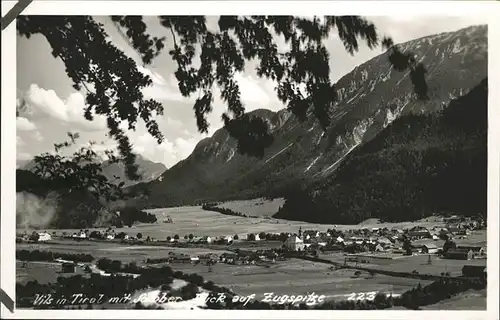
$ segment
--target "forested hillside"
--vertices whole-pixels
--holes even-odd
[[[358,223],[369,218],[379,218],[386,221],[398,221],[418,219],[436,213],[458,213],[468,215],[486,215],[487,207],[487,124],[488,88],[486,79],[467,94],[453,101],[441,113],[424,115],[407,115],[396,120],[379,134],[346,157],[335,173],[326,180],[305,190],[296,189],[290,190],[285,205],[274,217],[295,220],[326,223]]]

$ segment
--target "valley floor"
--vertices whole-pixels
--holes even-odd
[[[267,266],[251,265],[232,265],[218,263],[210,269],[202,264],[194,265],[187,263],[170,263],[171,269],[201,275],[207,280],[212,280],[215,284],[227,287],[242,295],[256,294],[256,299],[263,299],[265,293],[286,294],[290,295],[314,293],[336,300],[347,299],[354,293],[377,292],[398,295],[420,284],[424,286],[432,281],[389,276],[381,274],[371,275],[365,272],[355,275],[356,269],[345,269],[333,270],[329,264],[298,259],[286,259]],[[177,234],[181,237],[191,233],[196,236],[218,236],[239,234],[243,240],[249,232],[296,232],[300,227],[305,230],[314,229],[324,231],[333,225],[321,225],[265,218],[249,218],[225,215],[215,212],[203,210],[199,207],[182,207],[152,210],[161,222],[167,216],[172,218],[173,223],[161,223],[116,229],[116,233],[123,231],[131,235],[141,232],[144,238],[148,236],[157,239],[162,239]],[[219,255],[233,249],[231,246],[218,245],[181,248],[166,245],[133,245],[114,242],[84,240],[79,242],[55,237],[51,242],[35,244],[18,243],[16,249],[41,250],[65,253],[89,253],[96,259],[106,258],[126,262],[135,262],[140,266],[148,258],[166,258],[171,252],[186,254],[192,256],[211,252]],[[414,270],[421,274],[439,275],[444,272],[448,272],[453,276],[459,276],[464,264],[486,265],[486,259],[465,261],[441,259],[433,255],[431,265],[427,264],[428,255],[420,255],[405,257],[398,255],[395,259],[389,260],[372,259],[366,266],[372,268],[391,271],[410,272]],[[60,264],[30,262],[28,269],[17,265],[17,281],[23,283],[30,280],[36,280],[41,283],[53,282],[59,276]],[[402,228],[414,225],[436,226],[437,222],[431,219],[418,222],[383,224],[373,221],[354,226],[335,226],[336,229],[370,228],[375,227]],[[461,240],[463,244],[486,244],[486,231],[479,231],[467,239]],[[344,253],[321,254],[320,258],[343,264],[345,258]],[[467,303],[456,303],[451,298],[449,302],[442,302],[443,308],[464,309]],[[474,305],[481,305],[480,300],[486,298],[463,296],[474,301]],[[46,230],[50,232],[55,231],[60,234],[64,231],[71,233],[78,230]],[[266,242],[262,240],[262,246],[266,246]]]

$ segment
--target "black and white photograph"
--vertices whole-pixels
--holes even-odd
[[[378,14],[336,14],[334,5],[310,15],[265,14],[187,14],[169,14],[164,4],[156,15],[143,15],[141,11],[107,10],[105,14],[74,10],[72,14],[39,14],[26,9],[7,26],[15,53],[10,94],[15,100],[2,100],[2,177],[7,170],[12,182],[2,179],[2,199],[14,205],[7,213],[2,203],[2,231],[10,229],[9,246],[2,235],[2,293],[12,300],[16,312],[35,311],[44,317],[61,310],[74,317],[85,317],[86,310],[112,310],[110,317],[124,310],[163,310],[162,318],[181,311],[197,312],[198,318],[214,310],[250,311],[355,310],[366,316],[373,310],[395,311],[421,318],[425,311],[499,311],[489,300],[492,289],[498,302],[498,225],[490,225],[498,222],[498,201],[491,198],[491,187],[498,188],[498,162],[498,146],[491,150],[492,108],[489,79],[493,27],[480,10],[446,15],[442,11],[419,14],[399,3],[401,10]],[[4,122],[13,125],[15,107],[15,136],[4,137]],[[2,318],[15,316],[2,305]],[[5,152],[10,153],[12,167],[6,168]],[[8,259],[10,275],[6,277],[3,264]],[[99,9],[98,1],[88,1],[88,5]]]

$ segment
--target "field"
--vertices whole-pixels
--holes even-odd
[[[53,243],[39,244],[17,244],[16,249],[37,250],[49,251],[65,253],[87,253],[92,255],[95,259],[106,258],[118,260],[125,262],[142,262],[148,258],[167,258],[170,252],[179,253],[183,253],[191,255],[199,255],[216,251],[214,250],[199,248],[178,248],[158,246],[147,246],[139,245],[133,246],[117,243],[111,243],[92,241],[88,241],[76,242],[72,240],[60,240]],[[220,254],[227,251],[218,250],[217,253]]]
[[[486,290],[481,290],[477,291],[473,290],[470,290],[446,300],[444,300],[436,304],[420,308],[426,310],[455,310],[459,309],[470,310],[486,310]]]
[[[75,268],[75,273],[61,273],[61,263],[45,262],[39,262],[33,261],[28,263],[26,267],[22,267],[22,262],[18,261],[16,263],[16,283],[24,284],[29,281],[35,280],[43,284],[56,282],[57,278],[60,276],[64,277],[71,276],[78,274],[86,275],[82,268],[78,267]]]
[[[364,273],[357,277],[354,276],[355,270],[349,269],[331,271],[328,264],[307,261],[295,259],[279,261],[269,267],[252,265],[228,265],[220,263],[213,266],[210,272],[207,266],[178,263],[172,263],[172,269],[201,275],[207,280],[211,280],[216,284],[229,287],[239,294],[245,295],[256,294],[258,299],[262,299],[264,293],[271,292],[291,295],[313,293],[326,296],[332,299],[344,299],[352,293],[379,291],[399,294],[420,284],[425,286],[429,281],[395,277],[378,274],[372,277]],[[131,235],[141,232],[144,238],[148,236],[157,239],[161,239],[178,234],[181,238],[189,234],[214,237],[238,234],[240,238],[245,238],[248,233],[271,232],[297,232],[300,228],[324,231],[330,228],[343,229],[384,227],[391,228],[407,228],[417,225],[428,227],[440,226],[439,220],[431,218],[415,222],[381,224],[377,221],[370,220],[358,225],[325,225],[275,219],[269,217],[272,206],[270,202],[256,201],[234,201],[226,205],[233,210],[253,215],[260,214],[264,218],[249,218],[226,215],[215,212],[202,210],[201,207],[186,207],[149,210],[158,216],[159,224],[142,224],[127,228],[114,229],[117,233],[123,231]],[[227,251],[204,248],[179,248],[160,246],[134,246],[118,243],[86,241],[78,242],[60,239],[46,244],[17,244],[17,249],[42,250],[70,253],[89,253],[97,259],[106,258],[120,260],[124,262],[135,262],[139,264],[148,258],[165,258],[171,252],[197,255],[209,252],[220,254]],[[362,266],[378,269],[407,272],[415,270],[420,273],[439,275],[443,272],[449,272],[453,275],[459,275],[464,264],[486,265],[486,260],[447,260],[432,256],[432,263],[428,264],[428,255],[409,256],[394,255],[392,260],[374,260]],[[40,282],[54,281],[59,275],[60,266],[56,265],[30,263],[29,271],[18,265],[17,270],[18,281],[28,281],[25,279],[36,279]],[[457,239],[457,244],[461,245],[486,244],[486,231],[475,233],[465,239]],[[344,262],[345,256],[341,253],[320,255],[321,258],[337,262]],[[46,230],[50,232],[55,231],[60,235],[64,231],[71,233],[80,230]],[[173,223],[163,223],[167,216],[173,218]],[[478,300],[477,305],[481,303],[477,297],[467,296],[467,299]],[[437,241],[436,245],[442,245],[442,241]],[[244,242],[240,246],[251,244]]]
[[[184,271],[194,272],[201,275],[206,279],[218,284],[229,287],[239,294],[245,295],[256,294],[256,299],[262,299],[265,293],[286,294],[290,295],[314,293],[336,299],[345,299],[349,294],[354,293],[377,291],[389,293],[399,294],[416,286],[419,282],[424,285],[430,282],[418,280],[392,277],[381,275],[376,275],[372,278],[365,273],[355,279],[354,274],[355,270],[348,269],[333,271],[329,270],[329,265],[296,259],[279,262],[269,268],[249,265],[243,265],[237,266],[221,264],[215,265],[210,273],[206,266],[174,265],[176,269]]]
[[[486,266],[487,260],[485,259],[462,260],[442,259],[434,255],[431,255],[431,264],[428,264],[428,255],[424,254],[419,255],[407,256],[398,255],[392,260],[362,258],[365,260],[369,260],[371,262],[365,264],[359,265],[364,267],[369,268],[401,272],[409,272],[416,271],[421,274],[441,275],[444,272],[449,272],[451,276],[457,276],[461,275],[463,265],[477,265]],[[322,255],[321,258],[330,260],[336,262],[344,262],[345,257],[340,254],[334,254],[330,255]]]
[[[329,265],[296,259],[281,261],[268,268],[254,265],[228,265],[220,263],[213,266],[210,272],[207,266],[178,263],[171,264],[172,269],[189,273],[196,273],[217,284],[228,287],[241,295],[247,295],[256,294],[256,299],[264,299],[264,293],[286,294],[291,295],[314,293],[325,296],[330,299],[345,299],[349,294],[354,293],[378,291],[388,293],[399,294],[416,286],[419,282],[424,285],[430,282],[418,280],[392,277],[376,274],[373,278],[366,274],[354,278],[354,271],[349,269],[333,271],[329,270]],[[68,276],[73,274],[60,273],[60,263],[29,262],[27,268],[22,268],[19,261],[16,266],[17,282],[24,283],[30,280],[36,280],[41,283],[55,282],[58,276]],[[76,267],[76,273],[85,274],[81,267]],[[108,258],[116,259],[121,256],[109,255]]]
[[[319,224],[270,218],[269,210],[274,206],[277,210],[278,200],[271,201],[258,199],[260,200],[235,201],[228,203],[227,206],[231,205],[232,210],[240,212],[251,213],[249,208],[253,202],[252,213],[261,212],[263,218],[252,218],[224,215],[217,212],[203,210],[200,206],[196,206],[156,209],[148,210],[148,212],[158,215],[158,223],[152,224],[139,224],[132,227],[116,228],[116,232],[124,232],[134,235],[140,232],[144,237],[148,236],[157,239],[161,239],[178,234],[181,238],[189,234],[196,236],[209,236],[213,237],[235,235],[245,238],[248,233],[273,232],[279,233],[284,232],[298,232],[299,228],[303,230],[316,230],[325,231],[335,226],[329,224]],[[410,228],[417,225],[432,228],[440,223],[428,218],[420,221],[395,223],[380,223],[373,219],[357,225],[336,225],[334,229],[343,230],[365,228]],[[64,231],[70,233],[76,232],[80,230],[45,230],[51,233],[55,231],[59,233]],[[163,223],[167,216],[173,218],[173,223]],[[24,230],[18,230],[19,234]]]

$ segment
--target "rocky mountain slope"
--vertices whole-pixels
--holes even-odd
[[[301,184],[305,185],[328,178],[348,155],[365,142],[372,139],[392,122],[402,115],[434,113],[443,109],[452,99],[465,93],[487,76],[487,26],[474,26],[454,32],[430,36],[400,44],[403,51],[413,52],[426,66],[430,100],[426,101],[416,100],[408,73],[394,71],[390,65],[387,53],[382,54],[359,66],[339,80],[336,86],[339,99],[332,111],[333,120],[327,132],[322,131],[314,116],[310,115],[306,121],[300,122],[285,109],[276,113],[266,110],[257,110],[252,113],[264,118],[269,122],[275,142],[267,149],[263,160],[236,154],[236,143],[223,128],[219,130],[211,137],[200,141],[191,155],[168,170],[155,180],[137,186],[151,191],[149,197],[138,202],[140,206],[157,207],[181,205],[204,201],[283,195],[293,185]]]
[[[158,178],[161,174],[167,170],[167,168],[164,164],[151,161],[147,159],[140,155],[137,155],[136,162],[139,168],[138,172],[142,175],[142,179],[139,181],[134,181],[127,179],[125,172],[125,166],[121,163],[111,163],[104,161],[102,165],[103,175],[110,181],[118,183],[123,181],[125,187],[133,185],[138,183],[151,181]],[[18,162],[19,169],[26,170],[31,170],[35,165],[34,161],[33,160],[23,163]]]
[[[323,223],[336,223],[345,224],[358,223],[370,218],[378,218],[385,221],[417,220],[435,213],[474,215],[481,215],[485,220],[487,209],[487,151],[488,87],[486,79],[467,94],[452,101],[448,107],[438,114],[424,115],[409,115],[398,118],[373,139],[359,147],[346,158],[333,175],[314,185],[310,186],[305,190],[295,190],[288,195],[285,204],[274,217]]]

